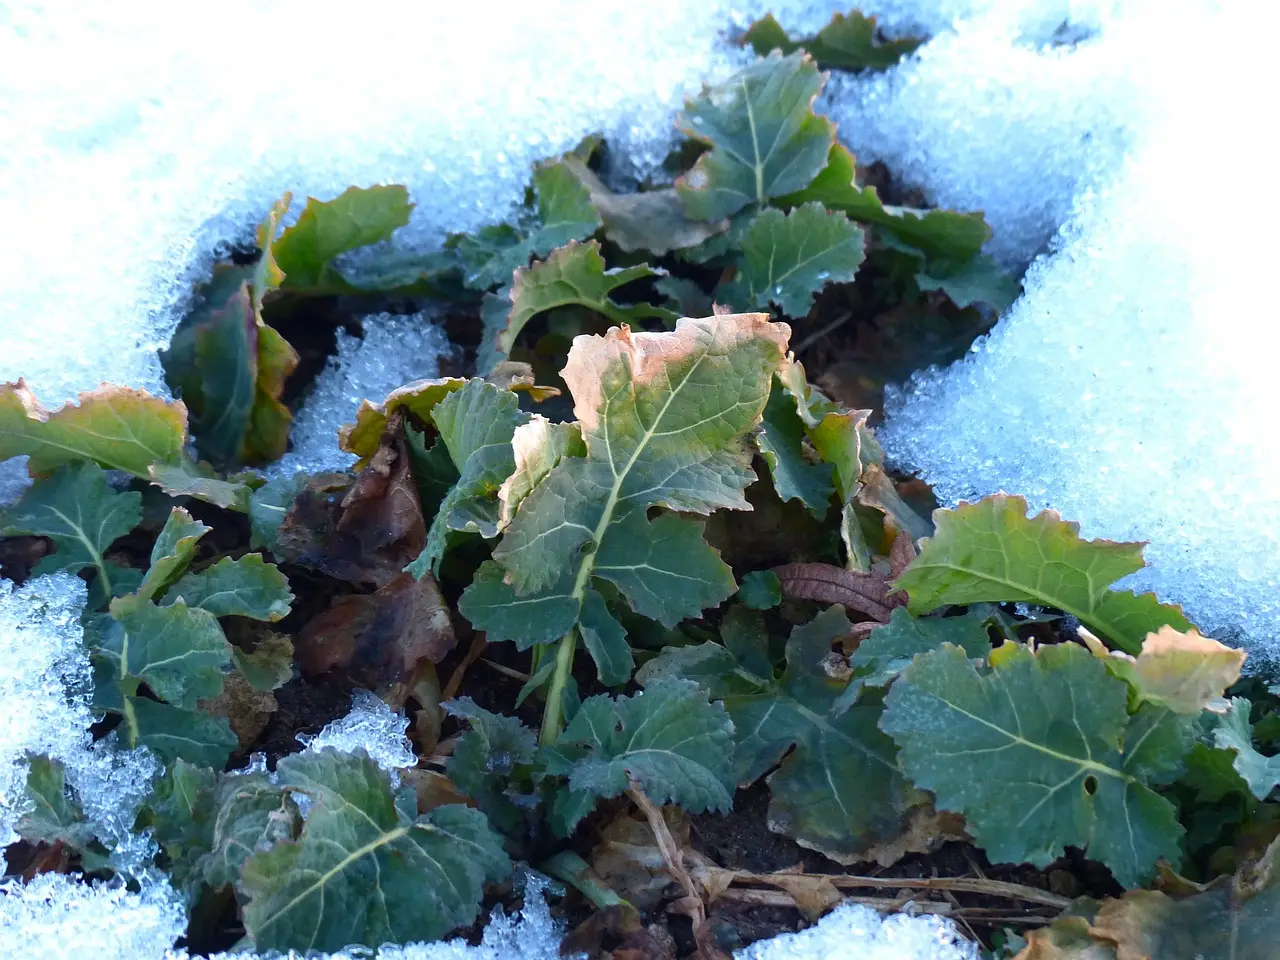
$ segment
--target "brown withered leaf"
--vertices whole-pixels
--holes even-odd
[[[226,718],[242,749],[250,749],[266,728],[278,706],[273,692],[255,689],[241,673],[235,670],[224,677],[223,689],[218,697],[198,702],[198,709],[213,716]]]
[[[896,837],[872,844],[866,851],[866,858],[884,867],[891,866],[908,854],[931,854],[947,842],[968,840],[963,816],[947,811],[938,812],[931,803],[924,803],[912,808],[904,831]]]
[[[844,896],[827,877],[820,874],[808,874],[801,871],[792,872],[782,871],[771,874],[770,883],[786,892],[793,900],[797,909],[806,920],[811,923],[815,922],[833,907],[843,901]]]
[[[404,784],[413,788],[417,802],[419,814],[425,814],[438,807],[450,804],[470,804],[469,798],[459,790],[448,777],[441,773],[419,766],[400,771],[400,778]]]
[[[636,907],[626,902],[598,909],[582,923],[571,931],[562,943],[560,948],[562,956],[586,956],[608,960],[674,960],[676,955],[673,945],[657,937],[646,929]]]
[[[878,571],[860,573],[832,565],[819,563],[791,563],[773,569],[780,581],[784,597],[788,599],[806,599],[841,605],[882,623],[887,623],[894,607],[906,604],[906,595],[891,592],[889,588],[890,577]]]
[[[399,576],[404,567],[421,553],[425,541],[426,529],[402,427],[402,415],[393,414],[381,446],[349,487],[337,479],[344,475],[326,474],[312,479],[296,499],[280,528],[276,552],[289,560],[315,568],[340,580],[382,588]]]
[[[643,912],[653,911],[669,895],[678,895],[679,889],[667,866],[649,825],[642,815],[624,811],[602,829],[599,840],[588,858],[595,873],[611,888]],[[668,806],[662,808],[663,817],[672,836],[681,850],[690,855],[690,825],[687,817],[679,808]]]
[[[1014,960],[1117,960],[1114,946],[1094,940],[1089,932],[1089,923],[1085,918],[1077,916],[1067,916],[1054,921],[1050,926],[1029,932],[1026,937],[1027,945]]]
[[[338,673],[345,683],[377,690],[411,681],[422,659],[437,663],[454,647],[456,640],[446,603],[434,579],[429,574],[418,580],[404,572],[374,593],[341,596],[334,599],[325,611],[305,624],[295,640],[295,660],[307,680]]]

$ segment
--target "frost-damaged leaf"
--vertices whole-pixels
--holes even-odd
[[[895,65],[903,57],[910,54],[924,41],[920,38],[910,37],[890,41],[877,39],[876,19],[855,10],[847,14],[838,13],[814,36],[793,41],[771,13],[753,23],[741,40],[744,45],[749,45],[762,57],[776,49],[787,55],[799,49],[807,51],[822,67],[853,71],[862,70],[884,70]]]
[[[277,689],[292,679],[293,642],[290,636],[267,631],[260,636],[256,645],[251,651],[233,645],[232,658],[235,665],[248,683],[256,690],[265,692]]]
[[[215,617],[207,611],[189,607],[180,599],[164,607],[128,596],[112,602],[112,615],[117,622],[106,630],[95,653],[112,664],[118,684],[126,694],[134,694],[142,681],[160,698],[185,709],[193,709],[198,700],[215,697],[222,689],[222,669],[230,660],[230,647]]]
[[[519,410],[519,399],[513,392],[475,378],[460,389],[444,397],[432,410],[432,418],[459,477],[446,494],[429,528],[423,553],[405,569],[421,578],[427,571],[438,573],[450,532],[472,532],[491,539],[497,535],[499,520],[499,490],[516,469],[513,436],[519,427],[529,421],[530,415]]]
[[[701,98],[689,101],[676,123],[682,133],[711,147],[676,184],[688,215],[696,220],[719,221],[752,204],[763,207],[773,198],[805,189],[825,165],[835,137],[835,125],[812,111],[813,102],[825,83],[823,77],[811,60],[799,53],[784,57],[771,56],[751,66],[724,84],[707,91]]]
[[[722,631],[725,647],[711,642],[695,648],[669,648],[639,671],[638,680],[647,686],[662,677],[685,676],[708,688],[712,697],[722,699],[735,727],[738,784],[752,784],[781,761],[781,765],[768,779],[771,795],[768,817],[770,828],[845,864],[861,858],[872,844],[900,835],[908,810],[923,799],[898,770],[893,742],[876,727],[881,714],[880,704],[859,704],[837,716],[830,711],[846,685],[823,669],[835,641],[850,630],[850,623],[838,607],[831,607],[809,624],[793,629],[787,644],[785,673],[775,680],[763,629],[754,637],[738,623]]]
[[[626,327],[612,329],[605,337],[576,337],[563,376],[572,393],[588,456],[563,458],[521,503],[493,556],[461,598],[460,610],[492,639],[511,639],[523,646],[551,640],[575,627],[594,577],[612,581],[636,612],[671,627],[728,597],[736,589],[730,569],[703,539],[700,523],[668,512],[649,520],[651,507],[707,514],[719,508],[748,509],[743,490],[754,480],[742,438],[759,420],[789,329],[758,314],[683,320],[673,333],[633,334]]]
[[[806,187],[779,199],[777,205],[793,207],[816,201],[831,211],[842,211],[852,220],[882,227],[902,242],[921,251],[929,257],[964,264],[977,256],[992,233],[981,213],[961,213],[944,210],[923,210],[882,204],[874,187],[859,187],[856,183],[856,160],[846,147],[837,143],[832,147],[824,168]]]
[[[575,423],[555,423],[538,414],[534,414],[531,419],[517,427],[511,438],[515,466],[513,471],[503,482],[498,492],[499,504],[499,529],[503,529],[511,523],[521,502],[549,473],[564,457],[584,457],[588,454],[579,425]]]
[[[151,600],[185,572],[194,554],[197,543],[211,528],[196,520],[183,508],[174,506],[152,549],[149,568],[136,592],[142,600]]]
[[[678,191],[674,187],[627,194],[613,193],[579,158],[569,157],[563,163],[589,192],[590,199],[603,222],[606,237],[625,252],[645,251],[654,256],[661,256],[671,251],[692,247],[728,229],[728,221],[707,222],[688,218]]]
[[[570,790],[602,798],[620,796],[632,781],[657,805],[675,803],[693,814],[707,810],[726,812],[732,807],[734,726],[721,704],[708,702],[707,694],[695,683],[672,678],[652,681],[643,692],[632,697],[595,696],[586,700],[554,745],[544,751],[545,768],[550,774],[568,776]]]
[[[609,298],[614,290],[639,279],[662,276],[666,272],[644,264],[607,269],[598,242],[591,240],[584,243],[572,242],[553,251],[546,259],[516,270],[512,283],[497,295],[487,295],[483,312],[484,330],[477,360],[477,369],[486,373],[508,357],[521,330],[535,315],[554,308],[575,305],[586,307],[619,324],[627,324],[650,318],[675,320],[670,311],[645,303],[623,306]]]
[[[75,849],[83,848],[93,837],[93,826],[86,821],[80,803],[72,797],[66,782],[64,765],[61,761],[41,755],[31,756],[24,794],[31,806],[18,819],[13,829],[28,843],[52,843],[60,841]]]
[[[339,432],[339,445],[341,449],[359,456],[361,460],[358,466],[363,468],[378,449],[382,441],[392,415],[398,411],[403,411],[430,424],[435,406],[452,392],[461,389],[468,381],[462,378],[421,379],[402,386],[391,392],[381,403],[375,404],[367,399],[362,401],[357,413],[355,423],[345,425]]]
[[[426,815],[413,818],[395,802],[388,777],[362,750],[348,755],[329,748],[282,758],[276,770],[282,785],[311,797],[312,805],[297,841],[281,841],[267,851],[255,853],[242,867],[242,888],[249,899],[244,908],[245,929],[257,950],[338,951],[349,945],[379,946],[384,943],[433,941],[475,919],[485,883],[503,879],[512,868],[499,839],[481,812],[457,804],[438,807]]]
[[[121,470],[147,480],[152,463],[172,464],[179,462],[186,439],[187,411],[181,402],[169,403],[138,390],[106,385],[79,396],[77,405],[68,404],[52,412],[43,408],[22,380],[0,385],[0,460],[28,454],[30,472],[37,476],[78,459],[92,460],[104,468]]]
[[[485,290],[511,283],[515,269],[527,266],[532,258],[546,256],[569,242],[585,239],[601,227],[602,221],[588,188],[569,164],[579,162],[570,156],[564,161],[540,164],[534,169],[532,190],[536,203],[536,213],[531,214],[527,225],[519,229],[505,224],[484,228],[473,235],[454,235],[449,242],[463,264],[465,284],[472,289]]]
[[[223,508],[246,512],[253,491],[249,485],[235,480],[226,480],[204,475],[200,466],[186,460],[175,464],[155,464],[150,467],[149,479],[164,492],[175,497],[190,496]]]
[[[334,200],[325,203],[309,197],[306,206],[295,225],[286,229],[272,244],[271,253],[278,269],[284,273],[282,289],[341,293],[354,291],[331,262],[342,253],[389,239],[396,229],[407,224],[414,205],[409,201],[407,188],[399,185],[376,185],[368,188],[350,187]]]
[[[1073,845],[1108,866],[1122,886],[1137,886],[1154,875],[1157,859],[1180,863],[1182,830],[1174,805],[1151,789],[1175,779],[1197,735],[1195,721],[1148,704],[1132,717],[1127,712],[1128,688],[1082,647],[1071,643],[1042,646],[1034,654],[1019,644],[1007,643],[990,655],[991,668],[979,670],[960,647],[948,645],[916,657],[890,689],[880,727],[899,743],[901,768],[921,787],[934,792],[938,809],[963,813],[976,843],[996,862],[1028,862],[1043,868]]]
[[[880,622],[888,622],[894,609],[904,601],[902,595],[891,591],[889,577],[878,571],[865,573],[820,563],[794,563],[776,568],[774,572],[779,578],[784,596],[793,599],[808,599],[830,604],[840,604]]]
[[[799,500],[816,519],[821,520],[827,515],[833,491],[831,463],[813,462],[805,453],[806,430],[793,401],[775,381],[764,411],[762,424],[754,436],[755,443],[767,465],[775,489],[782,500]]]
[[[279,843],[296,840],[302,821],[296,801],[289,792],[271,781],[266,773],[222,775],[211,798],[215,813],[208,850],[198,863],[204,880],[213,888],[232,886],[242,893],[241,871],[245,862],[257,852],[268,849]]]
[[[1078,523],[1063,521],[1056,511],[1046,510],[1032,518],[1027,518],[1027,501],[1021,497],[998,494],[974,503],[962,503],[954,510],[940,509],[934,512],[935,536],[921,542],[921,552],[893,585],[908,594],[911,613],[924,613],[945,605],[983,602],[1025,601],[1063,610],[1128,652],[1137,654],[1146,635],[1167,624],[1182,632],[1192,628],[1178,607],[1160,604],[1152,594],[1137,594],[1107,589],[1115,581],[1142,568],[1142,544],[1080,539]]]
[[[1200,635],[1194,628],[1184,633],[1166,625],[1147,636],[1137,657],[1119,651],[1108,651],[1102,643],[1081,627],[1080,634],[1087,647],[1104,662],[1110,672],[1130,685],[1135,699],[1152,702],[1180,714],[1197,715],[1206,709],[1222,712],[1227,708],[1223,692],[1239,679],[1246,653]]]
[[[1238,774],[1245,780],[1254,796],[1265,801],[1280,782],[1280,757],[1268,757],[1261,754],[1253,745],[1252,727],[1250,721],[1251,702],[1244,698],[1231,698],[1229,710],[1219,720],[1213,735],[1214,743],[1217,747],[1234,753],[1233,765]]]
[[[357,685],[379,690],[409,679],[423,660],[438,662],[457,644],[447,605],[433,577],[427,575],[420,579],[404,573],[372,594],[350,594],[336,597],[324,611],[306,623],[297,637],[295,654],[299,667],[307,677],[312,678],[335,672]]]
[[[513,792],[512,782],[522,775],[529,778],[537,751],[537,735],[516,718],[489,712],[475,704],[471,698],[465,697],[447,702],[445,708],[448,713],[467,722],[467,729],[458,740],[448,761],[447,768],[450,779],[503,831],[518,833],[526,827],[526,812],[530,806],[530,798]]]
[[[864,256],[864,232],[840,212],[830,212],[815,202],[795,208],[788,214],[776,209],[764,210],[752,219],[741,237],[742,264],[738,278],[717,294],[718,298],[747,307],[763,308],[775,302],[788,317],[803,317],[809,312],[815,295],[828,283],[846,283],[852,281]]]
[[[208,568],[186,574],[169,590],[163,602],[167,605],[183,598],[189,608],[206,610],[215,617],[242,616],[264,621],[278,621],[287,615],[293,598],[287,579],[274,564],[267,563],[260,554],[248,554],[237,559],[224,557]]]
[[[74,573],[92,566],[97,572],[101,596],[108,598],[116,594],[120,586],[115,575],[121,569],[104,559],[105,552],[115,540],[129,533],[141,520],[141,494],[134,491],[116,492],[107,485],[105,472],[95,464],[81,462],[60,468],[50,476],[35,482],[17,503],[0,513],[0,533],[6,536],[21,535],[45,536],[52,540],[56,552],[43,558],[31,571],[36,576],[61,570]]]

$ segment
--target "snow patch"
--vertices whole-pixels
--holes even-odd
[[[859,960],[979,960],[980,955],[976,946],[961,937],[950,922],[935,916],[910,916],[902,913],[884,919],[874,910],[858,904],[844,904],[820,920],[815,926],[793,934],[783,934],[736,952],[734,960],[844,960],[855,957]]]

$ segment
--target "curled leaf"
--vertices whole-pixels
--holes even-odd
[[[820,563],[795,563],[775,568],[774,572],[779,579],[784,596],[793,599],[805,599],[840,604],[880,622],[888,622],[895,607],[905,604],[905,596],[892,592],[888,576],[876,571],[864,573]]]

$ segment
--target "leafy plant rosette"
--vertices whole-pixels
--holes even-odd
[[[829,874],[744,875],[692,850],[680,814],[730,813],[738,788],[764,784],[768,828],[840,865],[932,854],[943,842],[967,842],[994,864],[1097,863],[1124,894],[1078,902],[1022,939],[1025,957],[1208,956],[1227,931],[1253,925],[1232,956],[1262,956],[1274,903],[1276,694],[1259,679],[1240,680],[1245,654],[1199,634],[1177,607],[1114,586],[1143,565],[1141,544],[1082,540],[1075,525],[1004,493],[923,516],[919,493],[892,476],[863,409],[849,408],[809,382],[792,331],[810,344],[829,299],[955,317],[1006,304],[1016,289],[980,251],[990,232],[980,215],[886,205],[812,104],[826,80],[811,58],[840,69],[881,69],[913,46],[882,42],[868,19],[852,15],[795,41],[770,17],[745,38],[764,55],[731,82],[690,100],[677,124],[688,136],[675,183],[619,194],[601,176],[598,139],[535,168],[526,201],[509,222],[454,237],[433,255],[389,253],[385,244],[413,211],[403,187],[352,188],[329,202],[311,198],[288,227],[289,196],[267,213],[253,254],[216,267],[162,358],[174,402],[108,384],[52,412],[21,382],[0,387],[0,457],[26,455],[34,485],[0,517],[0,533],[29,556],[32,576],[63,570],[89,580],[82,632],[94,673],[95,734],[157,755],[164,767],[135,821],[191,910],[193,944],[234,931],[245,948],[303,952],[437,939],[475,922],[522,860],[573,884],[597,908],[644,898],[586,842],[628,828],[618,810],[639,812],[646,856],[675,884],[701,950],[711,951],[709,911],[736,884],[773,884],[811,918],[871,878]],[[349,472],[267,478],[257,472],[289,447],[291,381],[301,356],[279,331],[320,304],[443,300],[475,322],[475,375],[418,380],[364,401],[334,442],[354,460]],[[364,686],[413,715],[419,764],[400,779],[364,751],[281,749],[279,693]],[[66,867],[99,877],[115,870],[111,843],[58,759],[32,756],[17,829],[37,870],[55,850]],[[1060,896],[974,878],[934,878],[970,890],[1064,906]],[[521,686],[479,699],[467,681],[481,659]],[[265,749],[273,769],[243,761]]]

